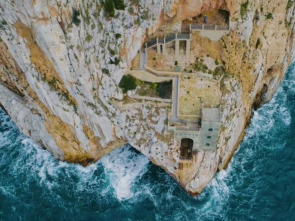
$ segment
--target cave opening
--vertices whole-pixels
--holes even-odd
[[[185,159],[192,159],[193,142],[193,140],[188,138],[184,138],[181,140],[180,153],[180,158]]]

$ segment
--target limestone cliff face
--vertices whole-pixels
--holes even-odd
[[[116,10],[114,17],[108,17],[100,1],[62,0],[53,1],[15,0],[0,2],[0,104],[24,133],[32,138],[50,151],[58,159],[85,164],[95,161],[114,149],[128,143],[149,157],[157,165],[161,166],[171,175],[191,194],[198,194],[210,181],[218,170],[225,168],[243,136],[243,131],[250,119],[252,109],[270,100],[280,83],[289,64],[294,58],[294,39],[293,35],[294,19],[294,7],[291,1],[273,0],[269,1],[261,0],[238,1],[230,0],[183,0],[125,1],[126,6],[124,10]],[[165,124],[170,107],[162,103],[137,101],[127,102],[118,84],[122,77],[131,66],[131,62],[144,42],[147,33],[152,33],[166,22],[172,24],[214,9],[223,9],[230,12],[231,32],[215,43],[194,33],[192,40],[192,50],[201,55],[208,56],[220,62],[229,74],[222,80],[222,126],[216,151],[200,151],[194,154],[192,161],[183,163],[180,169],[179,145],[172,136],[164,136]],[[80,14],[78,22],[73,22],[73,14],[77,10]]]

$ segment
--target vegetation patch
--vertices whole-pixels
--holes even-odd
[[[120,33],[116,33],[118,34],[115,34],[116,39],[117,39],[121,38],[121,34]]]
[[[124,4],[124,0],[105,0],[104,4],[104,8],[108,16],[113,17],[114,17],[115,13],[115,9],[118,10],[124,10],[126,6]]]
[[[135,90],[139,85],[141,89],[138,89],[137,94],[141,96],[155,97],[159,97],[165,99],[170,99],[172,94],[172,81],[162,82],[158,83],[154,83],[142,81],[130,75],[124,75],[119,84],[119,87],[122,88],[123,92],[125,93],[130,90]]]
[[[267,19],[273,19],[273,14],[271,13],[267,13],[266,18]]]
[[[142,82],[134,77],[130,75],[124,75],[121,80],[119,84],[119,87],[122,88],[123,92],[125,93],[130,90],[135,90],[137,86],[141,84]]]
[[[260,47],[261,42],[260,38],[258,38],[256,44],[256,49],[258,49],[259,45]]]
[[[204,63],[203,65],[204,60],[203,59],[199,59],[197,56],[194,66],[194,70],[197,71],[206,73],[208,72],[208,68]]]
[[[249,2],[248,1],[246,2],[245,3],[241,5],[240,13],[242,18],[244,17],[246,13],[248,8]]]
[[[114,5],[113,0],[106,0],[104,3],[104,8],[108,16],[113,17],[114,17],[115,13],[115,9]]]
[[[81,22],[82,21],[78,18],[80,15],[79,11],[78,11],[75,9],[73,9],[72,23],[73,22],[76,26],[80,26],[79,25]]]
[[[289,9],[293,6],[294,2],[293,0],[288,0],[287,7],[287,9]]]
[[[91,42],[91,41],[93,37],[87,33],[86,40],[88,43]]]
[[[172,81],[166,81],[168,82],[164,82],[158,83],[156,90],[157,90],[157,95],[162,98],[166,99],[170,99],[172,94]]]
[[[115,8],[118,10],[124,10],[125,9],[124,0],[113,0]]]
[[[110,59],[110,64],[112,64],[119,65],[119,64],[121,60],[117,58],[113,59],[115,60]]]

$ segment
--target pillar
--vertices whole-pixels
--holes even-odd
[[[157,54],[161,54],[161,51],[159,42],[158,41],[158,37],[157,40]]]
[[[190,46],[191,40],[189,39],[190,40],[186,40],[186,57],[189,58],[190,54]]]
[[[166,55],[166,39],[164,38],[163,50],[163,54]]]
[[[177,37],[177,33],[176,35],[175,42],[175,54],[177,60],[179,56],[179,41]]]

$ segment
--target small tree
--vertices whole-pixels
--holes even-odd
[[[106,12],[108,15],[108,16],[113,17],[114,17],[115,13],[115,9],[114,5],[113,0],[106,0],[104,6],[104,8]]]
[[[136,78],[130,75],[124,75],[121,80],[119,84],[119,88],[120,86],[125,94],[127,91],[136,89],[138,83]]]

